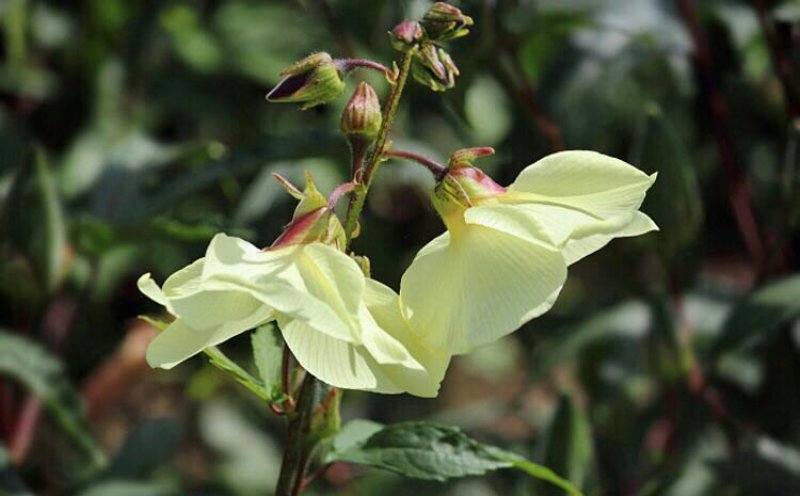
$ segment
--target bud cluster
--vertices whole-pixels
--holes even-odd
[[[449,54],[441,47],[440,43],[465,36],[469,31],[469,26],[473,25],[473,19],[463,13],[455,6],[442,2],[435,2],[420,21],[405,21],[397,25],[390,33],[392,44],[395,49],[405,52],[416,49],[412,71],[415,80],[435,91],[444,91],[453,87],[459,71]]]

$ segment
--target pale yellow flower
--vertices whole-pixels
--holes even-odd
[[[141,291],[166,309],[177,318],[153,340],[147,351],[147,360],[154,367],[170,368],[207,348],[218,344],[268,321],[276,321],[288,346],[299,363],[309,372],[323,381],[337,387],[387,393],[407,392],[420,396],[435,397],[449,360],[449,354],[426,351],[409,331],[401,315],[397,295],[387,288],[365,277],[358,263],[333,246],[338,243],[341,227],[311,182],[304,193],[292,190],[301,200],[293,221],[272,247],[263,250],[241,239],[219,234],[213,238],[204,257],[169,277],[161,289],[147,273],[138,282]]]
[[[402,278],[400,296],[404,315],[412,329],[425,346],[455,354],[464,353],[513,332],[525,323],[547,311],[554,303],[566,278],[567,266],[604,246],[613,238],[639,235],[658,228],[651,219],[638,210],[656,175],[648,176],[627,163],[595,152],[571,151],[553,154],[527,167],[508,188],[501,187],[480,171],[470,166],[469,159],[479,155],[466,151],[452,160],[447,174],[438,184],[432,199],[448,230],[424,247],[418,254]]]

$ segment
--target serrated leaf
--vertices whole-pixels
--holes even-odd
[[[283,348],[283,341],[274,323],[268,323],[261,326],[251,335],[251,339],[253,350],[254,361],[265,390],[271,392],[273,396],[278,396],[282,393],[281,386],[281,375]]]
[[[505,468],[516,468],[534,477],[553,483],[572,495],[581,495],[580,490],[548,469],[528,461],[516,455],[494,447],[484,445],[474,440],[455,427],[423,422],[405,422],[383,427],[367,420],[349,423],[333,440],[331,450],[323,459],[325,463],[340,462],[354,463],[390,471],[411,478],[442,481],[453,478],[484,474],[490,471]]]
[[[510,467],[511,462],[499,460],[490,450],[468,437],[457,428],[419,422],[406,422],[387,426],[373,434],[363,442],[343,452],[333,454],[331,461],[342,461],[384,469],[412,478],[443,481],[450,478],[484,474],[489,471]]]
[[[41,399],[47,409],[61,429],[86,453],[95,466],[101,466],[105,461],[105,457],[93,438],[88,426],[85,422],[83,408],[80,397],[66,378],[66,375],[60,362],[37,344],[0,328],[0,373],[20,382],[35,395]]]
[[[712,357],[717,358],[724,353],[748,344],[753,341],[763,339],[779,328],[783,324],[800,316],[800,275],[795,275],[765,286],[755,291],[741,303],[734,308],[725,323],[722,331],[710,350]]]

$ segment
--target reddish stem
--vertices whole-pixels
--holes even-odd
[[[411,152],[400,150],[391,150],[384,150],[384,156],[404,159],[416,162],[424,166],[434,175],[437,180],[439,180],[447,173],[447,168],[443,165],[427,157]]]
[[[737,225],[751,259],[759,270],[763,267],[766,252],[765,243],[754,214],[752,194],[748,179],[737,162],[735,154],[726,124],[728,115],[726,104],[714,81],[712,58],[701,27],[693,0],[677,0],[678,8],[693,42],[696,66],[701,75],[708,98],[703,99],[712,117],[716,143],[727,181],[729,199]]]
[[[339,71],[346,73],[358,68],[364,68],[373,70],[381,73],[389,79],[394,81],[395,77],[394,72],[385,66],[377,62],[366,59],[361,59],[349,58],[347,59],[335,59],[334,63]]]
[[[22,463],[26,457],[35,436],[42,407],[42,403],[40,399],[34,396],[28,396],[24,403],[14,428],[14,434],[9,446],[9,456],[14,463],[18,465]]]

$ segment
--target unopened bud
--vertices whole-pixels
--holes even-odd
[[[380,102],[374,89],[365,82],[360,82],[352,95],[343,112],[341,120],[341,132],[350,139],[368,143],[374,140],[382,126],[382,115]]]
[[[339,220],[334,213],[332,206],[336,200],[326,199],[316,186],[310,173],[305,173],[306,186],[302,191],[278,173],[272,174],[291,196],[299,200],[291,222],[286,226],[281,234],[270,247],[275,248],[291,245],[319,242],[338,247],[344,247],[344,231]]]
[[[423,18],[421,22],[426,34],[431,40],[438,41],[445,41],[450,40],[464,36],[469,33],[468,27],[474,24],[473,19],[463,14],[460,9],[444,2],[437,2],[432,5]]]
[[[423,37],[423,31],[421,25],[415,21],[404,21],[399,24],[389,33],[392,45],[397,51],[406,51],[419,42]]]
[[[273,102],[302,103],[301,109],[305,110],[312,107],[330,102],[341,94],[345,88],[345,84],[337,67],[330,55],[323,52],[310,55],[284,70],[281,74],[283,78],[266,96],[267,100]]]
[[[458,69],[447,52],[441,48],[431,43],[426,43],[417,54],[412,70],[415,79],[422,84],[426,85],[434,91],[444,91],[455,86],[455,77],[459,75]]]

